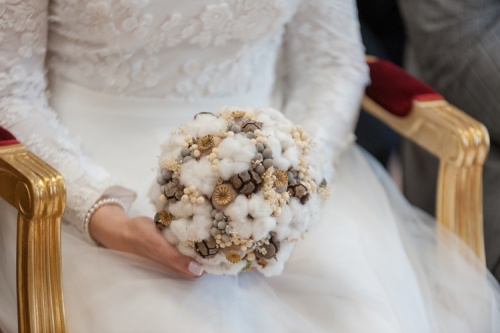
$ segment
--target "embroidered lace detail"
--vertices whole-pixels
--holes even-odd
[[[43,64],[45,54],[47,23],[47,2],[40,0],[21,1],[17,0],[0,0],[0,36],[2,40],[0,56],[0,126],[9,129],[28,149],[48,163],[62,174],[65,180],[67,189],[67,209],[64,218],[80,228],[87,211],[106,189],[116,184],[107,172],[84,156],[77,142],[71,138],[67,130],[59,124],[55,112],[48,106],[45,94],[46,86]]]
[[[95,76],[102,77],[100,91],[113,94],[191,99],[195,97],[213,97],[233,95],[244,91],[254,86],[255,77],[261,75],[266,78],[271,74],[255,70],[260,67],[270,69],[274,66],[275,56],[264,57],[262,53],[275,54],[284,25],[293,13],[294,5],[280,0],[229,0],[205,5],[195,14],[185,14],[177,12],[166,14],[152,12],[149,0],[90,1],[76,0],[56,0],[51,7],[51,19],[58,24],[51,25],[51,31],[65,39],[66,47],[51,52],[49,63],[52,70],[60,76],[70,80],[83,76],[87,87],[96,89]],[[215,57],[209,62],[198,54],[193,54],[193,47],[201,47],[204,56],[210,54],[217,47],[227,53],[228,57]],[[187,57],[180,57],[168,62],[158,60],[158,54],[166,54],[173,46]],[[197,78],[183,69],[197,62],[201,71]],[[167,70],[171,75],[161,78],[158,73]],[[88,43],[89,40],[102,40],[102,44]],[[111,42],[105,38],[115,36]]]

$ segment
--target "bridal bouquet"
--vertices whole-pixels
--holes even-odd
[[[193,257],[202,264],[208,273],[219,274],[235,274],[255,268],[267,276],[281,273],[295,243],[301,239],[318,219],[321,200],[330,194],[325,182],[318,184],[314,169],[308,164],[308,155],[313,143],[301,127],[293,124],[280,112],[271,108],[248,109],[234,109],[226,108],[216,114],[205,112],[200,113],[177,130],[162,144],[157,178],[150,191],[150,197],[156,208],[155,223],[169,241],[184,254]]]

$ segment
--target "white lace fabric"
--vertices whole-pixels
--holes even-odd
[[[0,0],[0,125],[11,131],[25,146],[62,173],[67,185],[67,208],[65,219],[80,228],[87,211],[103,193],[113,193],[127,201],[133,200],[133,193],[117,186],[119,182],[85,155],[79,144],[61,124],[47,102],[45,74],[60,78],[98,92],[123,96],[149,97],[192,101],[202,97],[214,99],[233,96],[264,87],[270,94],[275,81],[276,65],[280,48],[284,44],[285,113],[309,132],[317,142],[316,164],[328,179],[333,173],[332,163],[352,138],[352,131],[367,76],[359,34],[354,1],[340,0],[208,0],[182,3],[168,0]]]

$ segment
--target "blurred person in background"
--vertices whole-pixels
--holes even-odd
[[[399,0],[408,35],[409,43],[407,67],[409,71],[433,87],[450,102],[484,124],[488,129],[491,140],[491,148],[484,169],[483,179],[484,189],[484,228],[487,266],[500,281],[500,206],[497,202],[500,198],[500,38],[500,0]],[[433,215],[435,208],[435,196],[438,162],[434,157],[405,139],[402,144],[402,154],[404,169],[404,192],[410,202]]]
[[[362,39],[366,49],[366,54],[372,55],[382,59],[388,60],[402,67],[405,39],[405,35],[403,22],[398,8],[396,0],[357,0],[358,11],[361,30]],[[387,168],[392,177],[399,186],[401,186],[402,180],[400,159],[398,155],[400,138],[398,134],[374,117],[362,110],[356,129],[357,143],[369,152],[383,165]]]

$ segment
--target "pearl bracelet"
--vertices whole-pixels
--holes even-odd
[[[98,201],[90,208],[85,217],[83,224],[83,232],[84,234],[88,239],[89,240],[97,245],[99,245],[100,244],[91,237],[89,230],[89,224],[91,219],[93,215],[97,210],[103,206],[109,205],[113,205],[121,207],[124,211],[125,209],[126,211],[124,203],[120,200],[115,198],[106,198]]]

